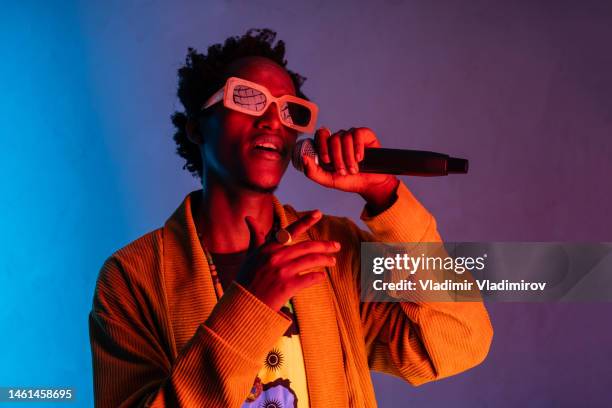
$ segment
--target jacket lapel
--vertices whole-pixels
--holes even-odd
[[[292,299],[299,328],[299,334],[303,353],[311,407],[349,407],[347,386],[345,375],[342,351],[338,326],[329,278],[322,282],[302,290]],[[283,228],[297,219],[297,214],[290,210],[288,211],[275,199],[274,203],[276,212],[279,216]],[[308,234],[293,238],[295,243],[313,239]],[[326,271],[326,278],[330,271]]]
[[[177,354],[195,333],[199,325],[208,318],[217,301],[209,267],[199,241],[192,216],[191,205],[191,193],[167,221],[163,229],[164,237],[163,259],[168,307],[173,330]]]

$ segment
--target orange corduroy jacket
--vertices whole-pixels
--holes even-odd
[[[273,310],[234,282],[218,302],[205,257],[200,246],[191,212],[191,196],[189,194],[163,227],[147,234],[119,250],[106,260],[98,277],[89,324],[93,366],[95,405],[99,407],[142,406],[161,407],[239,407],[244,402],[267,353],[291,323],[287,318]],[[361,230],[347,218],[326,216],[301,239],[332,239],[342,243],[336,266],[327,268],[327,279],[300,292],[292,298],[299,326],[311,408],[376,407],[370,371],[375,370],[398,376],[415,385],[453,375],[478,364],[487,356],[493,332],[487,312],[481,302],[445,303],[361,303],[359,294],[360,246],[361,241],[408,242],[440,242],[434,218],[401,182],[395,203],[382,213],[370,218],[365,211],[360,216],[371,232]],[[298,217],[299,213],[275,200],[274,209],[284,227]]]

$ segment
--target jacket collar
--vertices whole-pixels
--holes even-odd
[[[163,226],[163,257],[166,298],[173,331],[176,355],[194,334],[200,324],[206,321],[217,302],[209,267],[198,238],[191,210],[192,196],[199,192],[191,192]],[[339,396],[347,396],[346,378],[339,378],[334,373],[344,372],[343,356],[330,281],[326,280],[301,291],[292,299],[299,327],[309,392],[311,407],[334,406],[330,402],[339,400]],[[275,196],[273,202],[275,212],[283,228],[298,218],[298,214],[290,206],[284,207]],[[312,239],[311,234],[293,238],[296,243]],[[348,401],[337,406],[348,406]]]

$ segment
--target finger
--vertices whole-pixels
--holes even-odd
[[[286,262],[306,255],[325,254],[332,254],[338,252],[341,248],[340,242],[335,241],[305,241],[289,246],[284,246],[273,255],[277,257],[279,262]]]
[[[325,272],[319,271],[315,271],[313,272],[307,273],[300,275],[295,276],[293,280],[293,284],[296,289],[296,292],[302,289],[309,287],[313,285],[325,281]]]
[[[285,228],[290,233],[292,237],[297,237],[305,232],[322,218],[322,213],[318,210],[314,210],[304,215]]]
[[[376,135],[370,128],[365,127],[355,128],[355,133],[359,134],[359,138],[363,141],[364,148],[371,147],[377,148],[382,147]]]
[[[349,131],[342,135],[341,139],[342,149],[342,153],[344,161],[347,167],[350,174],[355,174],[358,172],[358,168],[355,156],[353,141],[354,136],[353,129],[350,129]]]
[[[263,230],[252,216],[245,217],[245,221],[249,230],[249,236],[250,234],[248,252],[251,252],[257,248],[263,245],[265,241],[265,235]]]
[[[314,161],[314,159],[306,155],[302,155],[302,159],[304,166],[304,174],[310,179],[321,185],[328,187],[333,187],[335,183],[335,177],[337,177],[336,173],[326,171],[319,165]]]
[[[363,160],[365,153],[365,136],[363,128],[357,128],[354,132],[354,136],[353,140],[355,153],[355,157],[358,162],[360,162]]]
[[[328,144],[329,152],[334,168],[336,172],[343,176],[347,174],[342,152],[341,136],[346,132],[342,130],[332,135],[328,140]]]
[[[295,279],[296,276],[300,275],[307,274],[321,268],[334,266],[336,263],[336,257],[329,254],[309,254],[297,258],[291,261],[287,262],[281,267],[286,279],[291,280]]]
[[[315,132],[315,142],[317,149],[317,151],[323,163],[330,164],[330,158],[328,150],[327,139],[331,136],[331,132],[327,127],[322,127]]]

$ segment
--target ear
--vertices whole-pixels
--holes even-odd
[[[198,121],[195,119],[189,118],[185,126],[185,130],[188,138],[192,143],[199,145],[203,143],[203,138],[200,131]]]

